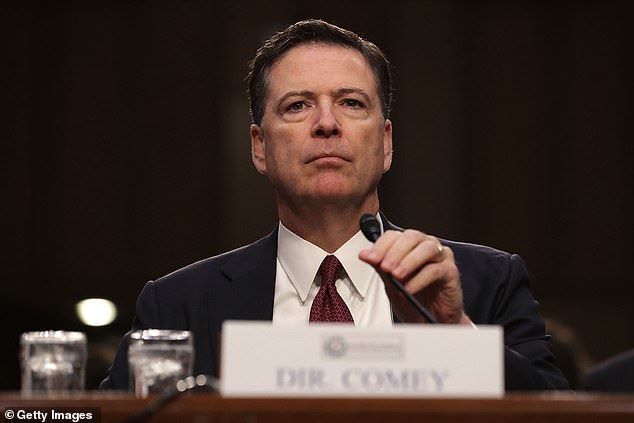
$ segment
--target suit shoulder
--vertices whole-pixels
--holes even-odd
[[[512,254],[492,247],[478,244],[454,241],[441,239],[441,243],[451,248],[455,255],[457,261],[459,258],[468,259],[472,259],[496,261],[502,261],[502,262],[510,260]]]
[[[479,286],[495,283],[499,283],[507,280],[512,272],[516,272],[527,273],[523,262],[520,256],[503,251],[492,247],[476,244],[461,242],[441,240],[443,244],[451,248],[454,253],[456,263],[463,279],[469,282],[476,281]]]
[[[274,233],[255,242],[215,256],[210,257],[197,261],[163,276],[155,280],[154,283],[162,288],[175,284],[182,286],[182,284],[194,284],[208,281],[210,275],[217,275],[222,273],[225,268],[241,268],[255,263],[264,256],[263,252],[271,249],[271,243],[277,240]]]
[[[474,280],[479,283],[494,280],[492,277],[501,276],[505,273],[509,273],[512,261],[522,263],[520,256],[487,246],[471,243],[461,242],[439,238],[439,241],[453,251],[456,263],[463,278],[470,282]],[[400,231],[404,230],[386,219],[385,215],[381,214],[382,220],[385,228]]]

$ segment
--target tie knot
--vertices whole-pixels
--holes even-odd
[[[337,275],[343,268],[343,267],[339,260],[333,255],[329,255],[324,258],[320,267],[320,272],[322,279],[322,285],[334,284]]]

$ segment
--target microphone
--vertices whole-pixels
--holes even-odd
[[[378,270],[379,274],[383,280],[389,280],[406,298],[429,323],[438,323],[431,313],[415,298],[404,288],[403,284],[391,275]],[[374,243],[380,236],[381,234],[380,224],[377,218],[371,214],[364,214],[360,219],[360,227],[362,232],[368,240]]]

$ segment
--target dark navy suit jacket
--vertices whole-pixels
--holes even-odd
[[[145,285],[138,299],[132,330],[147,328],[189,330],[193,332],[195,355],[194,374],[218,375],[219,361],[219,339],[222,323],[226,320],[272,320],[276,272],[277,234],[276,230],[268,236],[245,247],[197,262]],[[568,383],[558,368],[550,347],[538,306],[530,291],[528,274],[520,257],[487,247],[442,240],[443,244],[452,249],[461,275],[465,310],[474,323],[500,325],[504,327],[505,358],[505,383],[507,391],[526,390],[568,389]],[[108,376],[100,385],[100,389],[128,389],[127,334],[122,340]],[[390,224],[383,216],[384,228],[389,229],[400,229]]]

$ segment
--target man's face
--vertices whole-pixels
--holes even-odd
[[[376,80],[370,66],[364,57],[355,50],[339,46],[303,45],[289,50],[271,69],[264,114],[260,126],[252,125],[251,132],[253,162],[257,169],[268,176],[276,192],[279,206],[352,202],[361,207],[376,199],[376,188],[382,175],[391,166],[392,138],[391,122],[383,118]]]

